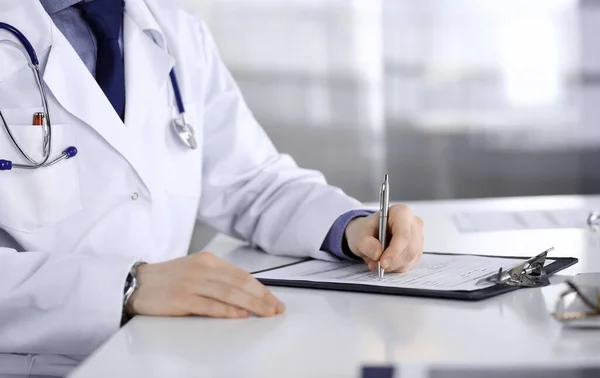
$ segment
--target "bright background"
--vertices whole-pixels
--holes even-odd
[[[199,14],[212,30],[223,57],[238,82],[253,112],[281,151],[292,154],[300,165],[324,171],[328,181],[363,201],[376,201],[383,173],[390,173],[392,201],[430,199],[600,192],[600,41],[600,0],[179,0],[184,6]]]

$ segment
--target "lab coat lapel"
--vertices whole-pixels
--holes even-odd
[[[157,45],[146,32],[143,20],[138,22],[138,13],[143,13],[143,4],[127,1],[124,17],[123,41],[125,68],[126,94],[125,124],[127,129],[136,135],[135,139],[130,142],[137,152],[139,159],[138,170],[152,188],[160,188],[163,183],[158,168],[163,158],[161,146],[164,146],[164,130],[172,116],[168,92],[170,88],[168,81],[169,73],[173,66],[173,58]]]
[[[53,40],[43,77],[51,92],[57,100],[67,111],[93,128],[108,142],[124,156],[128,156],[126,137],[127,133],[120,118],[99,86],[70,44],[53,24],[52,28]]]
[[[148,117],[157,104],[164,107],[170,103],[164,88],[167,83],[169,73],[173,66],[174,62],[173,58],[156,44],[133,19],[127,11],[124,17],[124,36],[123,41],[125,52],[126,103],[126,110],[125,123],[127,127],[139,131],[144,128],[147,133],[148,128],[156,127]]]
[[[126,120],[124,124],[99,86],[70,44],[54,25],[52,25],[53,42],[44,74],[44,80],[52,93],[65,109],[91,127],[129,162],[143,181],[150,192],[158,186],[157,178],[148,155],[152,148],[154,140],[152,136],[157,134],[148,129],[140,130],[160,96],[161,88],[166,80],[172,63],[166,54],[157,52],[157,48],[129,18],[124,16],[124,49],[126,76]]]
[[[94,78],[70,44],[53,24],[53,41],[44,74],[44,80],[51,92],[64,109],[92,128],[119,153],[129,162],[150,190],[148,179],[141,168],[143,163],[138,150],[135,146],[136,138],[132,130],[125,127],[122,121],[101,89]],[[79,146],[80,154],[93,153],[95,151],[87,151]]]
[[[40,60],[44,57],[51,44],[51,35],[48,31],[52,24],[51,20],[42,6],[39,0],[22,0],[18,1],[6,0],[0,0],[0,22],[8,23],[22,32],[32,45]],[[27,66],[27,61],[24,57],[22,50],[15,37],[5,30],[0,30],[0,84],[9,78],[17,72]]]

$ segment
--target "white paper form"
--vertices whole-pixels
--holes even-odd
[[[451,291],[456,290],[472,291],[492,286],[492,282],[477,285],[477,281],[498,272],[499,268],[508,269],[526,260],[462,255],[448,255],[424,254],[418,263],[411,271],[404,273],[386,273],[383,280],[379,280],[376,272],[370,272],[365,263],[339,262],[331,262],[312,260],[253,275],[257,278],[298,281],[328,282],[335,283],[351,283],[402,288]],[[553,262],[547,260],[547,264]]]
[[[453,220],[459,231],[464,233],[475,232],[483,232],[513,230],[538,229],[579,228],[588,228],[587,219],[590,211],[585,209],[561,209],[559,210],[545,210],[514,212],[488,212],[458,213],[453,216]]]

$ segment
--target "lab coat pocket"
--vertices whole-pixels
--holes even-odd
[[[77,168],[77,157],[61,161],[51,166],[35,169],[15,169],[0,172],[0,225],[7,228],[28,233],[33,233],[41,229],[55,224],[81,211],[80,189]],[[43,129],[39,126],[23,125],[9,125],[11,132],[27,154],[36,161],[42,160]],[[50,160],[59,156],[68,146],[76,145],[71,130],[72,124],[54,124],[52,128],[52,154]],[[9,160],[16,164],[29,164],[10,140],[4,128],[0,126],[0,159]]]
[[[165,131],[165,140],[166,156],[165,163],[166,189],[168,193],[190,197],[199,197],[201,192],[202,176],[203,126],[203,118],[200,110],[193,104],[185,104],[187,123],[193,127],[198,147],[193,150],[184,145],[170,123]],[[177,117],[176,107],[173,111],[173,117]]]

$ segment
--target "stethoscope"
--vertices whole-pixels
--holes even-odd
[[[15,137],[0,109],[0,118],[7,133],[11,141],[21,154],[30,164],[16,164],[9,160],[4,160],[0,159],[0,171],[10,170],[14,168],[23,169],[35,169],[49,167],[62,161],[76,156],[78,152],[76,147],[70,146],[63,150],[62,154],[54,159],[50,159],[52,152],[52,124],[47,99],[46,92],[40,75],[39,62],[35,51],[32,45],[26,37],[16,28],[9,24],[0,22],[0,30],[5,30],[13,34],[20,42],[21,46],[11,41],[4,41],[12,44],[20,50],[25,49],[24,55],[28,61],[29,66],[33,71],[40,95],[43,109],[43,122],[41,125],[43,132],[43,157],[41,161],[37,161],[27,154],[27,153]],[[197,149],[197,143],[194,128],[186,121],[184,105],[174,68],[170,71],[170,77],[179,114],[172,122],[172,128],[184,145],[191,149]]]

